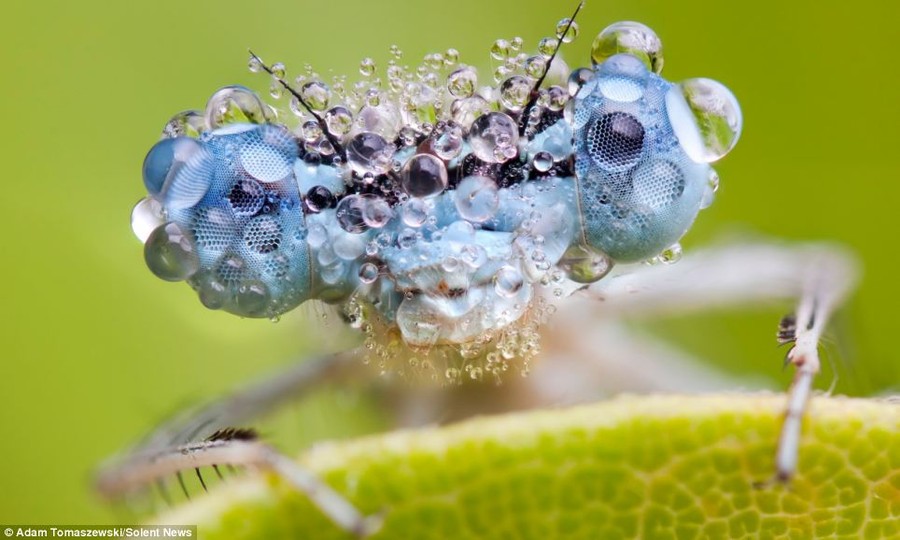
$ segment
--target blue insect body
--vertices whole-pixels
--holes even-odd
[[[136,208],[133,220],[151,270],[163,279],[188,281],[206,306],[248,317],[275,317],[313,298],[337,305],[372,336],[389,336],[414,349],[450,347],[469,357],[495,349],[505,358],[537,349],[531,331],[547,313],[544,290],[565,294],[561,283],[588,283],[602,278],[614,265],[655,259],[680,240],[715,189],[716,173],[707,165],[734,147],[740,132],[740,112],[732,94],[716,82],[697,78],[676,85],[661,78],[661,45],[652,30],[636,23],[616,23],[599,34],[592,50],[593,67],[574,70],[565,86],[537,84],[528,67],[542,61],[546,73],[554,54],[518,59],[525,76],[513,72],[495,88],[475,89],[475,70],[455,64],[444,86],[435,83],[442,67],[425,70],[426,76],[388,70],[389,88],[372,87],[339,97],[321,81],[311,80],[294,92],[293,110],[302,115],[298,128],[278,122],[272,109],[247,88],[227,87],[214,94],[204,114],[189,111],[176,116],[146,157],[143,173],[148,195]],[[267,67],[255,55],[250,61],[275,76],[275,87],[286,86],[278,66]]]

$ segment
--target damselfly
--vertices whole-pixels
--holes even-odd
[[[540,328],[559,308],[582,299],[603,299],[603,309],[613,312],[693,307],[756,298],[799,296],[798,312],[784,320],[778,338],[793,345],[787,357],[797,368],[777,457],[777,477],[786,481],[795,471],[800,418],[818,366],[817,344],[828,317],[853,283],[852,259],[830,248],[791,249],[760,245],[714,251],[682,260],[679,242],[701,210],[712,203],[719,179],[709,164],[722,158],[737,144],[743,121],[736,97],[720,83],[702,77],[673,83],[662,78],[662,44],[654,32],[638,22],[618,22],[600,32],[593,43],[590,67],[569,70],[557,53],[579,32],[573,17],[560,21],[555,36],[540,41],[537,54],[524,53],[521,39],[495,41],[491,51],[497,71],[486,75],[460,62],[456,50],[427,55],[420,67],[404,67],[397,48],[381,79],[371,58],[362,60],[358,84],[339,76],[328,83],[309,69],[291,82],[282,64],[268,64],[251,52],[250,69],[271,77],[271,96],[289,100],[289,107],[278,111],[246,87],[229,86],[214,93],[204,111],[185,111],[171,119],[142,165],[147,195],[133,211],[132,226],[145,245],[146,263],[160,279],[189,282],[205,306],[247,317],[276,317],[312,299],[336,306],[345,320],[365,334],[363,349],[314,360],[225,400],[188,413],[162,427],[132,453],[102,472],[99,489],[109,496],[122,495],[185,469],[241,463],[276,471],[303,491],[342,528],[364,532],[375,525],[313,476],[237,426],[362,359],[384,371],[455,386],[469,380],[500,380],[509,372],[527,374],[540,350]]]

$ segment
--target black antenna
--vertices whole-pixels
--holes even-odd
[[[248,49],[251,58],[256,62],[285,89],[310,113],[319,125],[326,138],[340,156],[346,160],[346,153],[342,145],[338,139],[331,134],[326,123],[323,118],[312,109],[298,92],[291,87],[285,80],[274,73],[270,66],[266,65],[259,56],[256,55],[252,50]]]
[[[542,74],[535,83],[530,92],[530,98],[520,118],[520,136],[524,134],[527,121],[531,111],[536,104],[539,96],[539,90],[550,70],[551,66],[563,43],[563,38],[567,35],[579,12],[584,6],[584,1],[582,0],[577,6],[563,32],[557,38],[557,44],[553,53],[547,62]]]

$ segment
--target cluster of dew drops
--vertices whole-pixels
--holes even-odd
[[[251,72],[271,74],[270,96],[282,106],[271,107],[246,88],[234,86],[220,90],[210,99],[205,116],[182,114],[169,121],[164,134],[170,136],[213,130],[235,121],[234,110],[241,112],[238,120],[262,123],[296,118],[293,130],[303,146],[302,157],[311,167],[323,162],[338,168],[347,191],[343,195],[318,184],[303,196],[306,210],[315,213],[334,206],[339,227],[350,233],[383,228],[399,213],[404,224],[410,226],[399,233],[396,243],[410,245],[424,237],[418,227],[434,225],[434,197],[451,187],[448,170],[458,166],[467,146],[479,160],[491,166],[519,159],[539,173],[554,174],[554,166],[570,157],[553,151],[554,140],[550,138],[534,153],[524,149],[540,128],[544,114],[572,119],[575,94],[595,75],[592,69],[580,68],[570,71],[555,54],[561,45],[573,41],[579,33],[578,24],[567,18],[557,22],[555,36],[540,38],[536,54],[525,53],[523,38],[497,39],[489,49],[494,68],[487,81],[474,67],[461,63],[459,52],[452,48],[440,53],[429,53],[413,68],[403,62],[403,52],[394,44],[382,75],[374,59],[365,57],[359,64],[359,79],[352,82],[346,75],[333,75],[328,83],[308,64],[289,83],[287,68],[279,62],[267,66],[252,52],[248,64]],[[493,217],[499,202],[497,181],[487,176],[470,176],[455,186],[455,202],[461,216],[476,225]],[[619,22],[600,33],[593,43],[591,55],[595,67],[617,51],[630,34],[643,31]],[[363,263],[358,270],[360,283],[376,282],[381,271],[374,263]],[[378,235],[364,247],[364,253],[371,258],[393,240],[386,235]],[[681,258],[681,247],[676,243],[650,262],[672,263]],[[385,176],[393,178],[391,193],[364,190]],[[326,243],[329,232],[310,229],[307,241]],[[536,328],[524,340],[532,353],[537,353]],[[468,369],[448,368],[447,379],[455,379],[462,370],[479,379]],[[496,352],[504,357],[519,353],[501,343]],[[499,294],[518,278],[496,280]],[[546,78],[546,83],[536,89],[537,82]]]
[[[488,164],[500,164],[524,155],[523,146],[534,136],[545,110],[560,116],[569,100],[587,79],[582,72],[573,73],[568,86],[553,84],[540,88],[534,96],[535,82],[544,77],[559,45],[573,41],[578,33],[578,25],[566,17],[558,22],[555,35],[540,39],[536,54],[527,55],[523,38],[497,39],[489,49],[494,66],[491,80],[481,80],[475,67],[461,63],[457,49],[427,54],[415,68],[403,63],[403,50],[392,44],[382,79],[374,59],[366,57],[359,64],[360,79],[351,83],[346,75],[333,75],[329,84],[309,64],[292,80],[293,93],[284,88],[288,69],[279,61],[267,67],[257,55],[251,53],[248,65],[251,72],[271,74],[270,97],[287,104],[287,111],[276,109],[276,116],[288,112],[299,120],[295,132],[304,147],[306,161],[313,165],[322,160],[344,170],[346,184],[372,185],[381,175],[390,175],[399,180],[390,202],[378,196],[350,194],[338,198],[321,185],[306,194],[307,208],[313,211],[335,204],[338,224],[349,233],[385,227],[398,210],[407,228],[396,238],[399,246],[409,246],[422,237],[415,229],[434,219],[432,198],[449,187],[448,168],[464,151],[466,141],[477,158]],[[451,381],[467,376],[477,380],[487,372],[497,376],[508,368],[508,358],[530,358],[538,352],[538,320],[545,319],[554,308],[548,304],[527,321],[497,336],[493,352],[488,352],[484,363],[466,362],[446,368],[445,377]],[[491,219],[499,204],[498,185],[490,178],[472,176],[456,186],[457,208],[465,219],[476,224]],[[537,172],[552,174],[553,164],[564,156],[537,151],[530,162]],[[386,357],[396,353],[370,334],[364,345],[376,357]],[[378,266],[368,261],[359,267],[360,283],[373,283],[379,276]],[[387,234],[378,236],[366,246],[366,255],[373,257],[390,241]],[[509,295],[505,288],[523,276],[495,280],[498,293]],[[474,343],[470,350],[460,350],[462,358],[479,356],[480,346]],[[324,231],[310,231],[313,243],[327,235]],[[521,115],[528,114],[521,137],[518,124]],[[335,140],[343,146],[344,154],[335,148]],[[429,145],[424,151],[419,147],[426,139]],[[412,357],[410,363],[429,363]],[[519,367],[527,373],[527,361]]]

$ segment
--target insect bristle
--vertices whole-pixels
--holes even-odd
[[[792,343],[796,340],[797,324],[796,315],[792,313],[786,315],[781,319],[776,337],[778,342],[782,345]]]
[[[259,434],[254,428],[245,428],[227,427],[216,431],[206,439],[207,442],[220,441],[228,441],[232,440],[251,441],[259,439]]]

